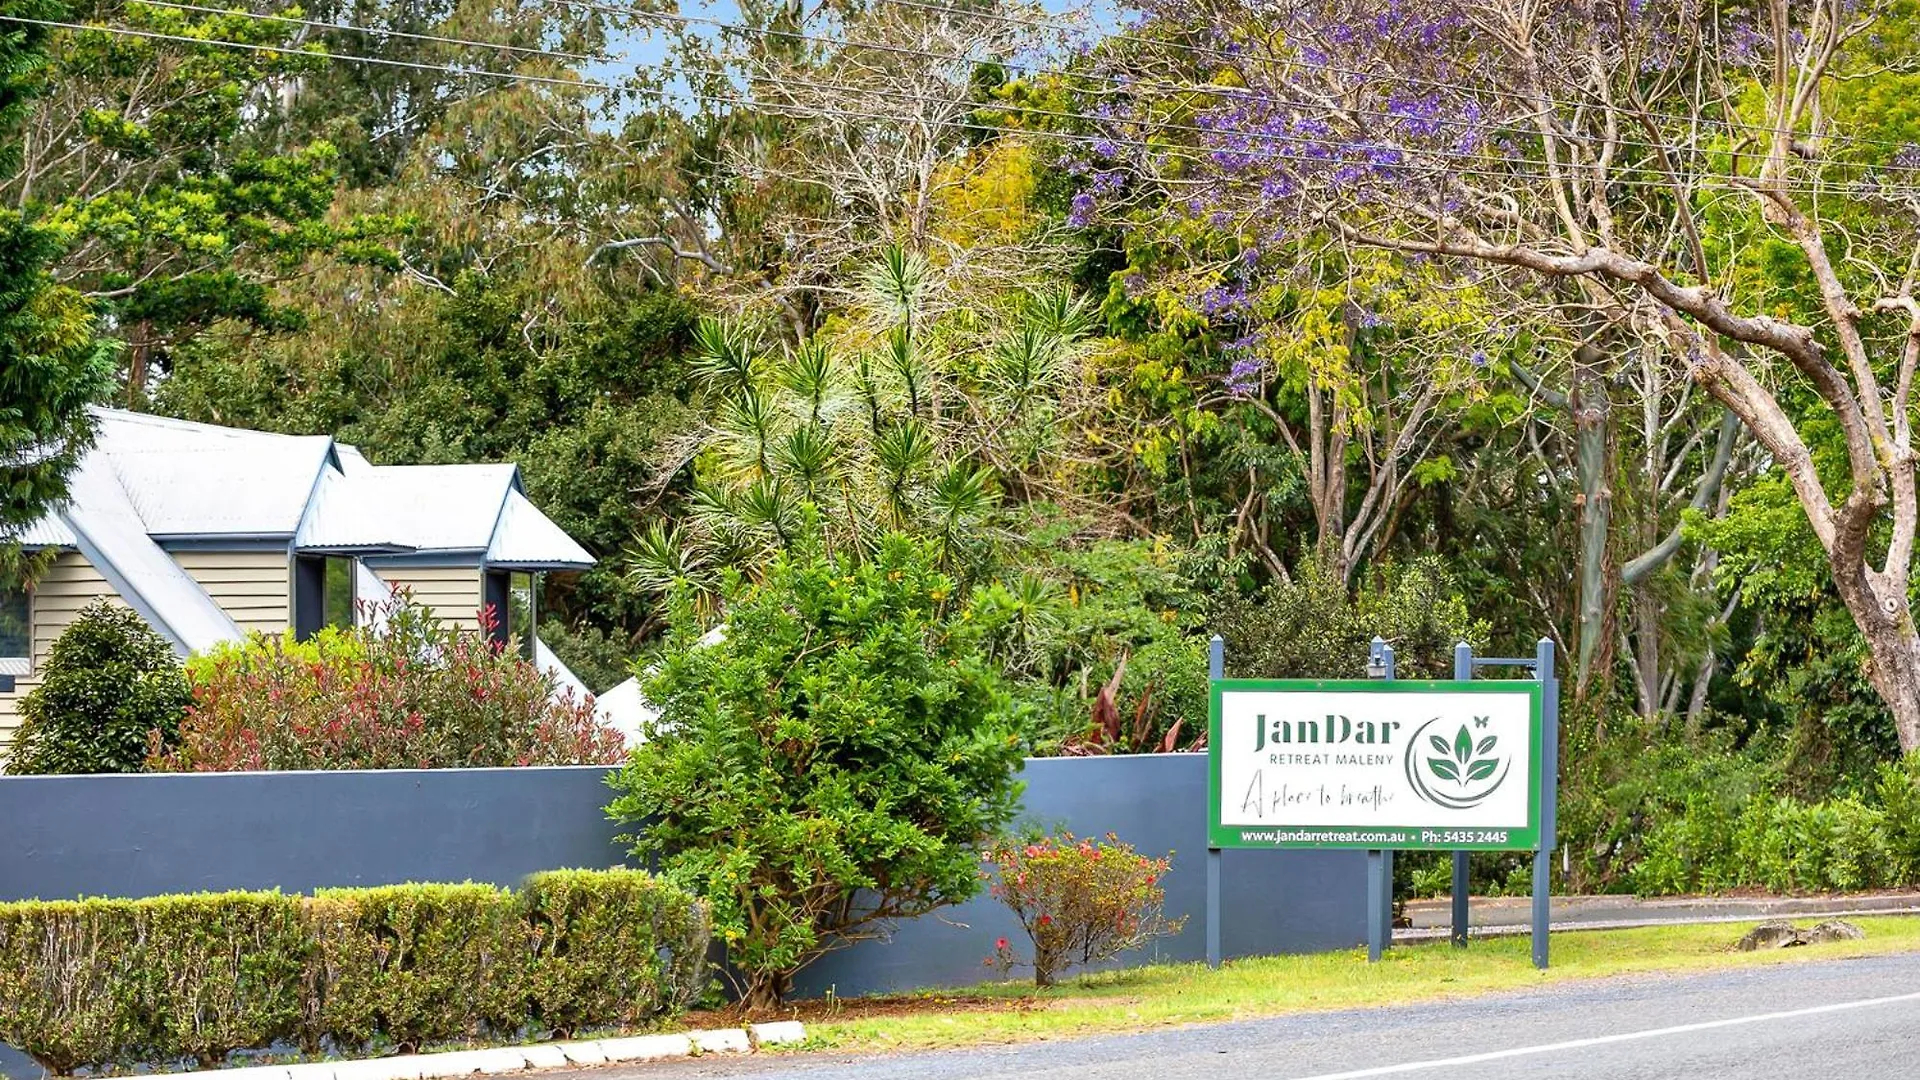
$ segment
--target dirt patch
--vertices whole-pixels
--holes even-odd
[[[774,1010],[766,1010],[746,1017],[738,1007],[713,1010],[696,1010],[685,1015],[684,1024],[692,1029],[738,1026],[744,1021],[759,1022],[798,1020],[805,1022],[846,1021],[960,1011],[989,1012],[1020,1012],[1057,1007],[1058,1001],[1043,1001],[1031,996],[1012,997],[929,993],[924,994],[846,998],[819,998],[794,1001]]]

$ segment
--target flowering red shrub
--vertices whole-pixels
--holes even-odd
[[[1162,936],[1178,933],[1186,920],[1164,918],[1164,888],[1160,883],[1169,869],[1171,856],[1156,859],[1143,856],[1109,832],[1103,841],[1084,840],[1064,831],[1055,836],[1003,841],[988,854],[998,876],[990,891],[1013,911],[1032,942],[1035,985],[1046,988],[1067,966],[1099,963]],[[1007,972],[1018,964],[1008,939],[1000,937],[988,965]]]
[[[187,666],[193,694],[177,745],[150,753],[147,768],[156,771],[335,770],[614,763],[623,755],[623,738],[599,719],[590,700],[575,701],[570,692],[555,699],[553,677],[509,650],[498,649],[484,631],[463,630],[439,621],[405,596],[383,613],[384,628],[329,629],[307,641],[258,635],[193,659]]]

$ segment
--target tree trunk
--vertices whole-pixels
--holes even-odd
[[[128,409],[138,409],[144,400],[144,394],[149,374],[152,349],[152,324],[142,319],[130,328],[128,356],[128,372],[126,389]]]
[[[1833,571],[1843,599],[1867,643],[1871,661],[1870,680],[1890,711],[1901,749],[1908,754],[1920,748],[1920,636],[1915,633],[1911,606],[1905,594],[1890,593],[1882,597],[1859,564],[1846,569],[1835,560]]]
[[[1585,701],[1597,677],[1603,678],[1609,664],[1607,643],[1616,575],[1607,560],[1612,498],[1608,444],[1610,403],[1601,366],[1605,353],[1590,340],[1576,349],[1568,397],[1575,430],[1575,462],[1580,488],[1580,560],[1575,699]]]

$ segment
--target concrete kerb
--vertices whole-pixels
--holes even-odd
[[[525,1046],[406,1055],[379,1058],[247,1067],[163,1074],[164,1080],[429,1080],[684,1057],[697,1053],[747,1053],[760,1047],[800,1043],[806,1038],[803,1024],[797,1021],[752,1024],[743,1028],[546,1043]]]

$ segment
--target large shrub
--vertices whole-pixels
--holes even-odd
[[[1384,566],[1364,571],[1357,590],[1350,594],[1345,583],[1309,562],[1291,581],[1277,581],[1252,597],[1231,596],[1217,604],[1212,623],[1225,640],[1227,674],[1236,677],[1277,678],[1363,677],[1371,639],[1378,635],[1395,647],[1397,676],[1404,678],[1451,678],[1453,646],[1459,641],[1482,642],[1488,629],[1473,620],[1440,560],[1427,557],[1403,567]]]
[[[658,861],[665,876],[707,898],[750,1007],[776,1002],[796,972],[829,948],[882,931],[886,923],[968,899],[978,891],[978,846],[1011,818],[1021,748],[1007,691],[978,646],[968,614],[952,602],[953,586],[926,543],[891,534],[862,563],[801,548],[777,557],[758,584],[734,574],[724,585],[728,625],[724,640],[702,646],[690,602],[678,603],[672,642],[645,692],[661,714],[613,782],[620,793],[609,812],[636,829],[636,852]]]
[[[554,695],[554,677],[480,633],[436,619],[405,595],[383,614],[383,628],[329,629],[306,641],[255,635],[244,642],[222,646],[189,662],[193,697],[176,746],[157,750],[147,764],[156,771],[207,771],[418,768],[608,763],[618,760],[623,738],[599,719],[590,701]]]
[[[709,928],[704,909],[694,898],[637,870],[536,874],[519,894],[480,885],[412,885],[327,892],[310,899],[270,892],[0,904],[0,1041],[21,1048],[53,1072],[178,1063],[218,1064],[236,1050],[288,1043],[349,1054],[469,1037],[514,1040],[530,1030],[578,1029],[641,1026],[684,1009],[702,989]]]
[[[139,772],[155,738],[163,747],[172,744],[191,698],[186,678],[169,643],[132,611],[102,599],[87,606],[53,643],[40,684],[21,700],[22,722],[7,769],[16,775]]]

